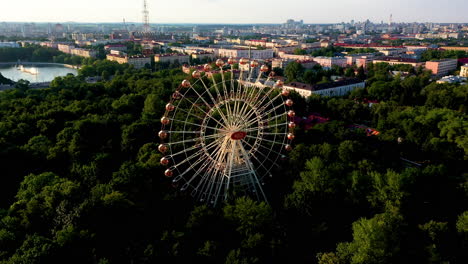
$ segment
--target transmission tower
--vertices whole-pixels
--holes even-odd
[[[124,30],[128,33],[129,32],[126,22],[125,18],[123,18],[123,20]]]
[[[147,0],[144,0],[143,9],[143,32],[147,33],[150,32],[149,17],[149,13],[148,9]]]

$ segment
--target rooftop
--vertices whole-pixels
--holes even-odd
[[[349,85],[365,82],[361,80],[354,78],[350,78],[348,79],[343,79],[338,81],[320,84],[311,85],[303,83],[297,82],[292,82],[284,85],[286,86],[312,91],[316,91],[333,88]]]
[[[381,57],[374,60],[375,61],[381,61],[398,62],[414,63],[418,63],[418,60],[414,59],[407,58],[395,57]]]
[[[182,56],[189,56],[185,54],[173,53],[169,53],[171,54],[156,54],[155,57],[167,57]]]
[[[313,86],[313,89],[316,90],[320,90],[332,88],[349,85],[360,83],[364,82],[365,81],[355,78],[351,78],[347,79],[343,79],[338,81],[327,83],[321,84],[317,84]]]
[[[108,44],[110,45],[105,45],[105,47],[126,47],[126,45],[120,44]]]
[[[428,61],[425,63],[436,62],[444,62],[453,61],[457,61],[457,59],[441,59],[439,60],[434,60]]]

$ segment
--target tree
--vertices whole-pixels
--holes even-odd
[[[428,263],[443,263],[445,262],[442,250],[444,247],[443,245],[448,243],[444,238],[448,231],[448,226],[447,222],[436,222],[431,220],[423,225],[419,225],[419,229],[423,231],[429,239],[426,248],[428,255]]]
[[[303,49],[297,48],[296,48],[293,53],[296,55],[306,55],[307,53],[307,51]]]
[[[302,77],[304,69],[302,65],[299,63],[294,61],[288,64],[285,69],[285,75],[287,78],[289,82],[298,81],[302,80]]]
[[[109,80],[110,76],[110,73],[106,70],[104,70],[101,75],[101,78],[104,80]]]
[[[341,263],[361,264],[394,263],[398,262],[397,254],[400,250],[399,230],[401,225],[403,224],[403,219],[399,212],[393,209],[385,212],[386,213],[376,215],[372,218],[368,219],[362,218],[352,224],[353,233],[353,241],[351,242],[338,244],[337,249],[337,254],[342,261]]]
[[[460,233],[468,233],[468,211],[466,211],[461,214],[461,216],[460,214],[456,223],[456,225],[457,231]]]
[[[348,77],[355,77],[354,69],[352,68],[347,68],[345,71],[345,76]]]
[[[325,84],[330,82],[331,81],[327,78],[329,77],[323,76],[321,80],[322,81],[320,81],[316,84]]]
[[[13,84],[13,81],[9,79],[8,79],[5,77],[0,73],[0,84],[10,85]]]
[[[264,202],[256,202],[246,197],[236,198],[234,205],[226,205],[223,210],[225,218],[235,224],[237,231],[242,234],[247,236],[264,229],[271,225],[272,221],[271,217],[272,212],[270,207]]]
[[[284,72],[282,68],[276,67],[271,70],[276,74],[274,75],[280,76],[284,76]]]

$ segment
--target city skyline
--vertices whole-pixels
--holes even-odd
[[[195,2],[186,0],[177,0],[169,2],[164,2],[149,0],[150,23],[155,24],[185,23],[216,24],[278,24],[290,19],[303,20],[307,24],[333,23],[348,22],[352,20],[358,21],[389,22],[390,14],[393,14],[393,22],[399,23],[422,22],[447,23],[468,23],[467,18],[464,14],[468,13],[468,8],[462,0],[453,0],[449,5],[431,0],[416,0],[409,2],[397,0],[391,2],[380,0],[362,0],[358,3],[342,0],[318,4],[318,1],[296,0],[285,2],[276,0],[268,1],[255,1],[239,0],[235,2],[223,0],[203,0]],[[3,7],[0,22],[66,22],[89,23],[117,23],[124,19],[130,23],[142,23],[142,15],[143,1],[106,0],[102,1],[82,0],[79,5],[57,0],[47,0],[37,1],[27,0],[29,1],[13,2]],[[24,8],[25,2],[27,2],[28,8]]]

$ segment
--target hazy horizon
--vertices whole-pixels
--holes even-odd
[[[307,24],[331,24],[352,21],[364,21],[368,19],[376,23],[383,22],[388,24],[391,13],[393,17],[393,22],[400,23],[423,22],[446,23],[468,23],[468,6],[464,0],[453,0],[448,4],[439,1],[429,0],[415,0],[411,1],[395,0],[390,3],[383,0],[366,0],[356,1],[336,0],[332,2],[323,2],[316,0],[294,0],[285,2],[277,0],[257,1],[239,0],[235,2],[224,0],[206,0],[194,1],[184,0],[164,1],[148,0],[150,16],[150,23],[155,24],[278,24],[283,23],[288,19],[303,20]],[[130,23],[141,23],[142,17],[143,0],[132,1],[124,0],[103,0],[99,1],[85,0],[78,2],[59,0],[26,0],[13,2],[2,7],[2,15],[0,22],[10,22],[23,23],[27,22],[46,23],[119,23],[124,19]]]

